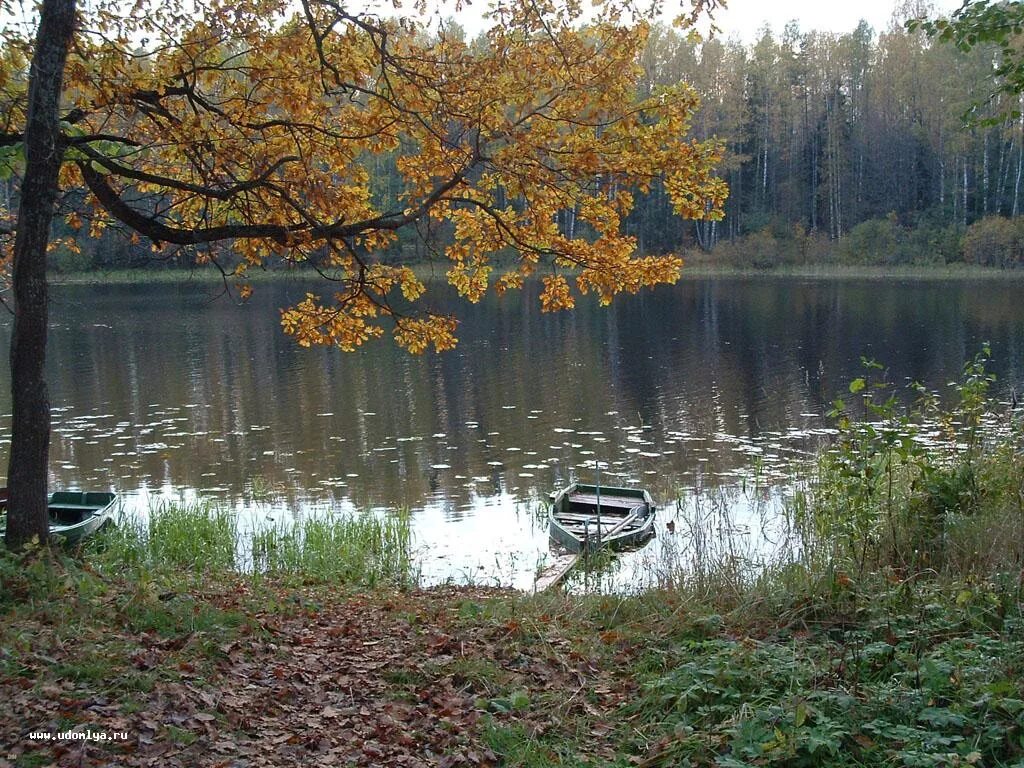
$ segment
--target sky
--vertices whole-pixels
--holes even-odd
[[[860,19],[865,19],[877,34],[890,28],[897,3],[892,0],[771,0],[728,0],[728,7],[715,13],[716,22],[724,37],[735,37],[745,42],[755,41],[761,28],[767,23],[779,34],[790,20],[796,20],[804,31],[829,31],[842,34],[853,31]],[[931,4],[936,14],[947,15],[960,6],[963,0],[935,0]]]
[[[762,28],[767,24],[777,33],[781,33],[788,21],[797,20],[802,31],[828,31],[842,34],[853,31],[860,19],[865,19],[878,34],[891,26],[896,6],[932,8],[928,15],[947,15],[960,6],[963,0],[727,0],[727,8],[715,11],[715,19],[723,38],[736,38],[747,43],[755,42]],[[455,18],[472,37],[488,26],[482,17],[491,0],[471,0],[458,13],[454,9],[455,0],[435,0],[427,3],[434,17]],[[34,3],[23,0],[13,4],[22,11],[12,16],[0,13],[0,26],[13,22],[23,24],[33,15]],[[351,9],[391,10],[391,0],[349,0]],[[688,6],[687,0],[664,0],[666,8]],[[404,7],[412,6],[412,0],[401,0]],[[907,14],[900,13],[901,23]],[[83,4],[89,5],[89,0],[82,0]],[[583,0],[585,7],[589,0]]]
[[[897,6],[903,9],[897,15],[900,26],[909,16],[920,15],[931,16],[948,15],[962,4],[963,0],[725,0],[728,7],[716,9],[714,17],[722,38],[736,38],[745,43],[755,43],[766,23],[777,34],[781,34],[787,23],[796,19],[802,31],[819,31],[843,34],[853,31],[861,19],[865,19],[878,35],[892,27]],[[483,31],[488,24],[483,17],[492,0],[470,0],[457,13],[453,7],[457,0],[428,0],[431,19],[455,19],[471,37]],[[662,0],[666,9],[665,20],[669,21],[676,9],[688,8],[690,0]],[[390,4],[390,0],[357,0],[353,7],[362,2],[368,8],[379,9]],[[411,6],[413,0],[400,0],[405,7]],[[584,9],[595,0],[583,0]],[[707,23],[698,26],[702,32],[706,31]]]

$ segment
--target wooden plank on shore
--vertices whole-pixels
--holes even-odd
[[[534,592],[539,593],[547,590],[559,584],[573,568],[581,557],[580,553],[570,553],[556,557],[554,561],[541,570],[534,583]]]

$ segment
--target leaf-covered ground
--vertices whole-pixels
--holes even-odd
[[[981,585],[898,587],[882,593],[843,582],[844,592],[799,601],[774,623],[763,610],[757,623],[694,612],[669,592],[640,599],[537,597],[477,588],[340,596],[332,587],[292,588],[224,580],[178,590],[83,577],[53,585],[61,600],[46,601],[31,593],[5,605],[0,638],[0,766],[501,766],[853,766],[1024,766],[1024,633],[1019,589],[1002,594]],[[31,740],[32,732],[128,733],[127,741]]]
[[[290,590],[275,594],[280,601],[267,610],[251,610],[257,599],[241,584],[232,589],[202,595],[163,593],[141,607],[117,594],[101,598],[89,613],[69,617],[66,612],[41,610],[9,622],[3,629],[0,692],[5,717],[0,718],[0,765],[253,766],[292,765],[486,766],[499,760],[483,738],[486,727],[508,720],[536,732],[555,725],[547,711],[540,722],[531,722],[532,702],[546,695],[559,697],[561,714],[586,711],[595,688],[611,694],[615,681],[555,637],[523,643],[524,628],[516,619],[476,621],[485,604],[502,596],[478,591],[439,591],[329,600]],[[70,728],[113,736],[127,731],[127,742],[72,741],[42,742],[27,738],[32,731],[59,732]]]

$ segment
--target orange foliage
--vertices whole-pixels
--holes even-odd
[[[297,13],[291,0],[204,0],[199,15],[181,1],[138,0],[126,15],[120,1],[103,0],[86,8],[66,70],[64,124],[68,146],[61,184],[89,190],[93,221],[116,220],[160,243],[227,247],[254,267],[274,255],[312,264],[342,283],[330,298],[311,295],[282,313],[282,327],[302,345],[333,345],[348,351],[381,334],[388,323],[397,342],[414,352],[456,344],[454,319],[415,312],[425,287],[410,269],[379,263],[400,229],[419,221],[452,222],[448,280],[462,296],[476,302],[490,289],[515,289],[542,265],[548,270],[541,299],[545,311],[573,307],[573,290],[562,272],[569,270],[579,293],[593,292],[606,304],[618,293],[677,279],[682,262],[671,256],[638,258],[634,241],[619,230],[634,201],[628,189],[646,190],[661,179],[677,214],[690,218],[720,218],[727,187],[713,173],[721,147],[685,138],[698,98],[685,84],[638,98],[639,59],[649,30],[626,1],[602,3],[583,26],[577,2],[500,1],[492,13],[493,26],[483,38],[469,43],[439,28],[430,35],[414,21],[351,12],[333,0],[305,0]],[[24,73],[32,42],[8,28],[0,42],[0,125],[15,138],[24,126]],[[405,185],[396,206],[385,210],[375,203],[368,172],[359,159],[375,153],[391,153]],[[569,238],[557,223],[559,212],[572,210],[585,237]],[[492,282],[495,252],[515,253],[515,264]]]

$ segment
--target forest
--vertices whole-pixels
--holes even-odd
[[[624,232],[635,237],[640,253],[686,253],[726,266],[744,268],[828,264],[882,265],[967,263],[1006,268],[1024,261],[1024,227],[1020,222],[1024,152],[1024,119],[1012,115],[1021,97],[998,93],[992,67],[994,47],[981,45],[966,53],[904,26],[914,9],[896,11],[887,30],[873,30],[865,21],[845,35],[803,30],[793,21],[779,34],[766,27],[754,45],[717,35],[701,42],[664,25],[653,26],[642,59],[641,97],[680,82],[692,84],[702,100],[691,127],[694,138],[721,140],[725,153],[717,172],[730,186],[724,220],[680,220],[660,183],[647,192],[633,190],[636,205],[624,224]],[[195,253],[185,250],[154,257],[145,238],[130,240],[113,229],[96,241],[73,237],[70,228],[51,256],[51,267],[60,272],[131,267],[194,266]],[[441,252],[451,239],[448,227],[424,224],[401,232],[392,257],[395,261],[424,260]],[[403,183],[392,152],[367,153],[360,161],[368,173],[378,203],[396,200]],[[573,209],[560,211],[560,226],[567,237],[588,233]],[[11,209],[11,184],[0,182],[4,203]],[[70,209],[81,203],[71,192],[64,203]]]
[[[997,118],[1011,112],[1003,97],[993,96],[992,49],[980,46],[967,53],[905,29],[896,15],[889,30],[878,33],[863,23],[845,36],[803,31],[794,23],[777,36],[767,29],[753,47],[716,39],[697,45],[666,29],[654,31],[645,53],[646,87],[686,78],[701,94],[701,107],[693,125],[698,136],[720,136],[728,149],[720,170],[729,183],[730,193],[723,222],[695,222],[684,228],[668,226],[667,208],[655,194],[638,205],[631,224],[645,249],[676,250],[691,240],[706,250],[745,237],[752,240],[750,249],[725,249],[730,256],[764,261],[818,261],[830,258],[857,263],[951,262],[959,260],[1003,266],[1020,261],[1017,224],[992,217],[1016,217],[1020,212],[1022,149],[1021,119]]]
[[[905,29],[897,12],[889,29],[877,33],[863,22],[845,36],[803,31],[793,22],[778,36],[767,29],[752,47],[717,38],[698,45],[667,29],[656,29],[645,51],[646,88],[684,78],[696,87],[703,101],[694,125],[697,136],[719,136],[728,150],[719,170],[731,188],[724,221],[671,227],[665,203],[655,193],[639,203],[630,222],[643,248],[673,251],[694,242],[706,250],[728,241],[727,256],[764,262],[836,260],[857,263],[951,262],[960,260],[1000,266],[1020,262],[1017,225],[995,217],[1017,217],[1021,207],[1022,121],[998,116],[1013,113],[1004,96],[993,96],[992,49],[980,46],[967,53]],[[751,248],[734,248],[736,239],[749,237]]]

